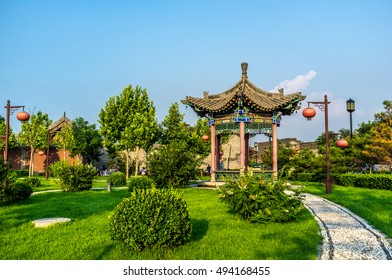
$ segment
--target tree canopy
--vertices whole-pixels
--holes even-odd
[[[35,114],[32,114],[29,120],[22,123],[21,131],[18,136],[19,143],[23,146],[28,146],[30,150],[30,157],[29,176],[33,176],[34,164],[34,153],[36,149],[43,149],[47,146],[48,128],[52,121],[48,119],[48,115],[39,111]]]
[[[96,124],[90,124],[85,120],[81,116],[73,120],[71,126],[64,126],[62,130],[58,132],[54,139],[57,144],[61,147],[70,152],[70,156],[73,157],[78,156],[82,159],[86,159],[87,163],[92,163],[93,160],[97,160],[99,159],[101,144],[101,136],[96,128]]]
[[[130,85],[124,89],[120,95],[111,97],[106,103],[105,107],[101,109],[99,114],[100,132],[103,138],[103,143],[109,150],[124,151],[126,158],[126,176],[128,179],[129,173],[129,155],[131,151],[136,150],[136,162],[135,175],[137,175],[139,162],[138,155],[140,148],[147,150],[152,146],[156,138],[157,132],[157,128],[156,111],[152,101],[149,100],[146,89],[142,89],[137,85],[135,89]]]
[[[191,128],[184,120],[184,115],[180,113],[178,103],[173,103],[169,109],[168,115],[164,119],[161,125],[161,133],[160,146],[151,153],[148,158],[150,173],[151,176],[156,183],[158,187],[167,187],[171,188],[178,187],[185,187],[189,180],[195,178],[197,171],[203,157],[204,149],[202,145],[206,144],[202,142],[200,133],[203,133],[206,128],[202,129],[203,124],[200,122],[198,128]]]

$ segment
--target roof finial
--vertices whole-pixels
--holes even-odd
[[[242,74],[243,76],[247,76],[247,70],[248,64],[247,62],[243,62],[242,64],[241,62]]]

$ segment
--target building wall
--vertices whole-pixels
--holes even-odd
[[[28,170],[30,163],[30,150],[21,148],[15,148],[9,150],[8,159],[12,170]],[[79,158],[77,157],[73,158],[69,156],[70,152],[63,149],[58,150],[52,146],[49,151],[49,166],[54,163],[60,160],[66,160],[68,163],[79,162]],[[45,174],[46,166],[46,148],[45,151],[36,150],[34,154],[34,174]]]
[[[221,152],[224,152],[221,156],[220,160],[223,165],[223,169],[231,169],[231,170],[240,168],[239,164],[240,150],[240,140],[239,135],[231,135],[228,142],[224,144],[221,145]],[[207,166],[207,165],[211,164],[211,154],[209,154],[204,160],[201,169],[205,170]]]

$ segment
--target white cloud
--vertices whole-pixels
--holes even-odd
[[[308,74],[302,75],[297,75],[294,79],[290,80],[286,80],[281,82],[275,87],[270,91],[273,92],[277,92],[279,88],[283,88],[285,93],[287,94],[296,92],[304,90],[309,84],[310,80],[312,80],[317,75],[316,71],[312,70],[307,73]]]

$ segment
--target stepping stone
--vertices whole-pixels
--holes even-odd
[[[59,223],[66,223],[71,221],[71,219],[67,218],[63,218],[58,217],[54,218],[45,218],[32,221],[36,228],[37,227],[41,228],[44,227],[48,227],[51,225]]]

